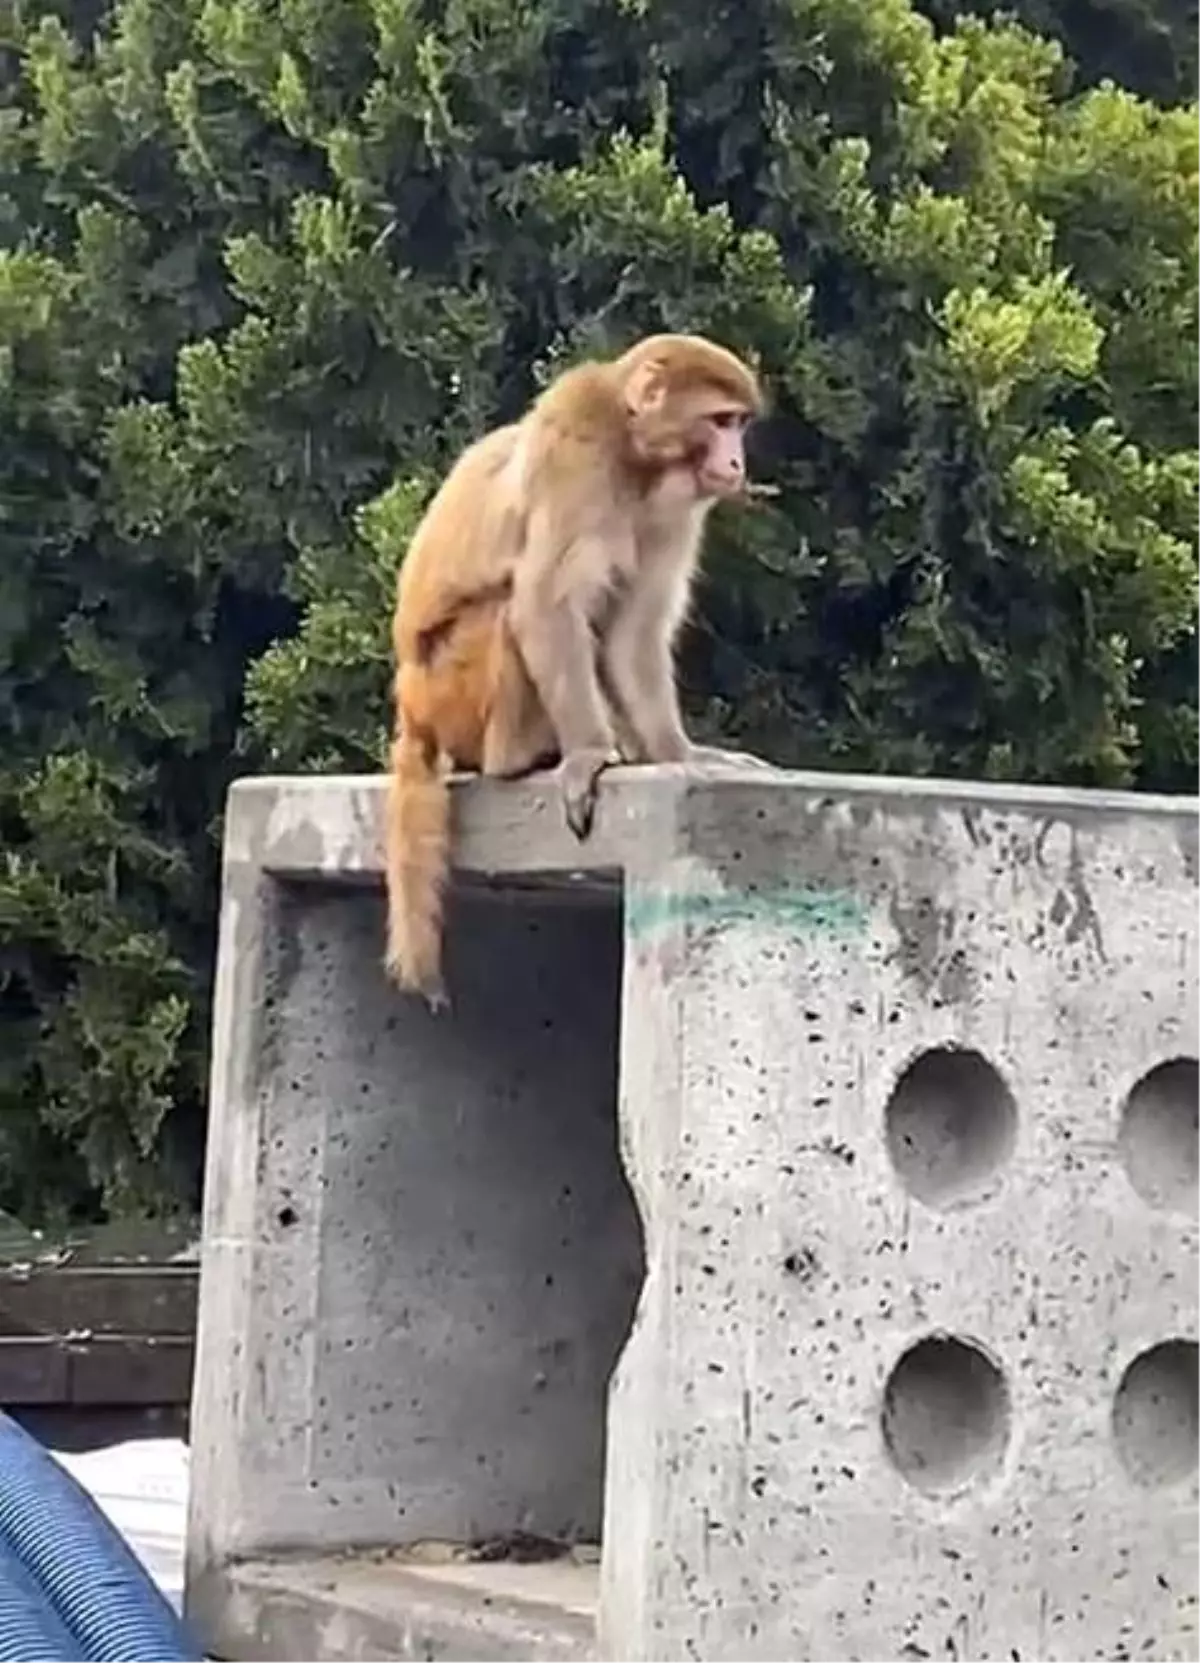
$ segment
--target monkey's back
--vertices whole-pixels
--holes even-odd
[[[415,660],[422,656],[421,640],[447,626],[461,611],[485,593],[504,587],[515,548],[517,501],[506,502],[499,478],[513,459],[521,427],[511,423],[484,436],[462,453],[433,497],[400,566],[392,643],[399,662]],[[514,518],[513,537],[497,536],[497,520],[509,514]]]

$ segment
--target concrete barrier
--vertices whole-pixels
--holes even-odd
[[[446,953],[453,1013],[436,1017],[387,987],[381,969],[380,780],[314,778],[241,781],[228,801],[194,1414],[187,1604],[215,1655],[242,1658],[962,1659],[1193,1658],[1197,1657],[1197,817],[1191,801],[707,768],[624,770],[605,779],[594,836],[582,849],[564,828],[550,782],[456,786],[456,865]]]

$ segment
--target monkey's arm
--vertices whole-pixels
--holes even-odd
[[[683,725],[676,685],[673,651],[674,638],[685,608],[691,569],[661,571],[643,570],[613,619],[606,638],[604,666],[607,680],[638,743],[641,760],[648,762],[685,761],[693,751]]]
[[[529,541],[515,577],[508,623],[556,736],[561,756],[560,772],[566,815],[572,830],[582,839],[590,829],[600,772],[621,760],[597,672],[592,616],[603,595],[613,560],[612,550],[598,539],[579,538],[560,551],[551,543],[535,517],[530,522]]]

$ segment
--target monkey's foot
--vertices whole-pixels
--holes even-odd
[[[767,770],[774,771],[777,765],[748,751],[732,750],[716,747],[697,745],[691,747],[687,760],[698,765],[718,765],[728,767],[742,767],[752,770]]]
[[[559,782],[567,824],[581,842],[589,836],[594,816],[600,775],[609,768],[621,764],[621,752],[610,748],[592,747],[573,751],[564,756],[558,770]]]

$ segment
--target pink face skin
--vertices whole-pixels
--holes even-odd
[[[724,498],[736,496],[745,488],[746,474],[744,439],[749,418],[742,410],[724,410],[702,417],[696,424],[693,468],[697,495],[703,498]]]
[[[719,406],[696,413],[682,432],[669,421],[665,437],[654,431],[646,432],[644,414],[632,416],[630,437],[631,447],[641,463],[653,467],[657,475],[652,494],[661,503],[669,501],[681,506],[698,503],[707,505],[740,495],[746,487],[745,434],[752,416],[743,406]]]

